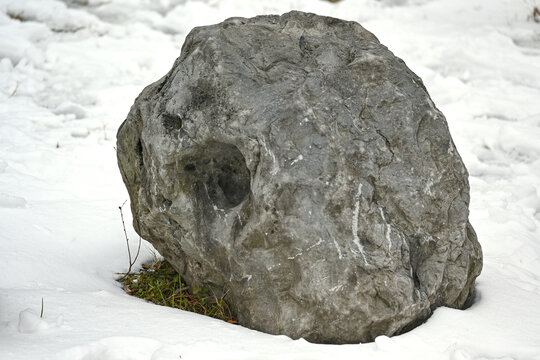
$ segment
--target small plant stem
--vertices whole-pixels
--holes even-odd
[[[174,301],[175,303],[175,286],[176,282],[174,281],[173,282],[172,300],[172,308],[176,307],[175,306]],[[181,283],[180,286],[181,288]]]
[[[134,259],[132,261],[132,257],[127,233],[123,215],[123,211],[122,209],[125,204],[127,200],[119,207],[123,229],[125,236],[127,246],[129,265],[128,269],[126,273],[123,278],[124,278],[129,274],[130,274],[133,266],[137,260],[140,253],[141,246],[142,240],[140,235],[139,234],[139,239],[137,252]],[[140,229],[139,222],[137,220],[137,224]]]
[[[17,81],[15,88],[9,96],[10,98],[16,95],[19,85],[19,82]]]
[[[183,298],[183,292],[181,279],[181,275],[179,274],[178,274],[179,290],[180,299],[181,298]]]
[[[42,296],[41,303],[41,309],[40,318],[43,318],[44,306],[44,300]]]
[[[161,290],[161,288],[158,284],[157,288],[159,293],[164,305],[166,306],[167,304],[167,302],[164,297]]]
[[[131,271],[132,261],[130,248],[129,244],[129,240],[128,238],[124,220],[122,208],[125,204],[128,201],[126,200],[120,207],[119,205],[119,210],[120,212],[123,229],[125,236],[127,247],[129,262],[129,268],[127,272],[128,273],[132,272]]]

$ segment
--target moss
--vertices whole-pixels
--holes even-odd
[[[123,285],[124,290],[129,294],[154,303],[159,305],[172,307],[208,316],[226,321],[230,323],[237,323],[228,305],[223,298],[217,298],[213,293],[211,288],[200,288],[196,287],[189,293],[187,285],[182,281],[181,275],[177,273],[171,265],[165,261],[159,260],[150,265],[144,265],[138,273],[128,274],[119,280]]]

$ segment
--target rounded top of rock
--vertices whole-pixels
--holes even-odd
[[[379,43],[378,39],[371,33],[362,27],[359,23],[321,15],[294,10],[280,15],[262,15],[251,18],[234,17],[229,18],[218,24],[197,27],[193,28],[188,36],[195,36],[196,33],[207,30],[214,31],[221,29],[229,29],[240,26],[249,26],[251,30],[260,27],[274,33],[278,31],[293,37],[298,37],[303,35],[316,36],[326,35],[327,36],[334,36],[334,40],[338,38],[343,41],[355,41],[354,36],[359,36],[367,40]],[[350,38],[342,36],[350,33]]]
[[[212,48],[218,57],[222,52],[229,55],[236,54],[235,60],[246,59],[256,63],[261,62],[263,72],[282,60],[298,66],[302,64],[313,65],[313,69],[326,70],[330,67],[349,64],[354,58],[357,50],[371,50],[375,47],[381,47],[385,49],[374,35],[355,22],[298,11],[292,11],[281,15],[263,15],[250,18],[234,17],[214,25],[195,27],[188,35],[182,49],[182,58],[199,49],[201,45]]]

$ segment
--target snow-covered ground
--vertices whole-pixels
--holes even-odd
[[[230,0],[0,0],[0,359],[154,359],[454,359],[540,359],[540,24],[534,21],[533,10],[539,0],[343,0],[334,4],[321,0],[278,0],[252,1]],[[115,133],[138,92],[167,72],[178,55],[186,33],[194,26],[220,22],[228,17],[287,12],[296,9],[358,21],[373,33],[423,79],[437,106],[445,113],[456,144],[471,174],[471,220],[484,250],[484,270],[477,282],[479,297],[468,311],[440,308],[425,324],[397,338],[378,337],[374,343],[351,345],[318,345],[281,336],[272,336],[183,311],[153,305],[126,295],[114,280],[116,273],[127,270],[127,256],[118,207],[128,198],[116,166]],[[142,261],[152,258],[152,248],[144,243]],[[134,244],[137,238],[130,226],[128,232]]]

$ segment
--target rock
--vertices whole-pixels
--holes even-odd
[[[474,282],[482,267],[481,247],[468,220],[469,191],[468,174],[451,138],[445,118],[434,105],[421,80],[371,34],[357,23],[293,11],[284,15],[229,19],[220,24],[192,29],[170,73],[141,92],[118,133],[118,161],[131,201],[135,227],[183,276],[191,286],[211,285],[219,295],[224,293],[242,325],[265,332],[325,343],[351,343],[371,341],[378,336],[399,334],[425,321],[436,306],[464,307],[473,298]]]

